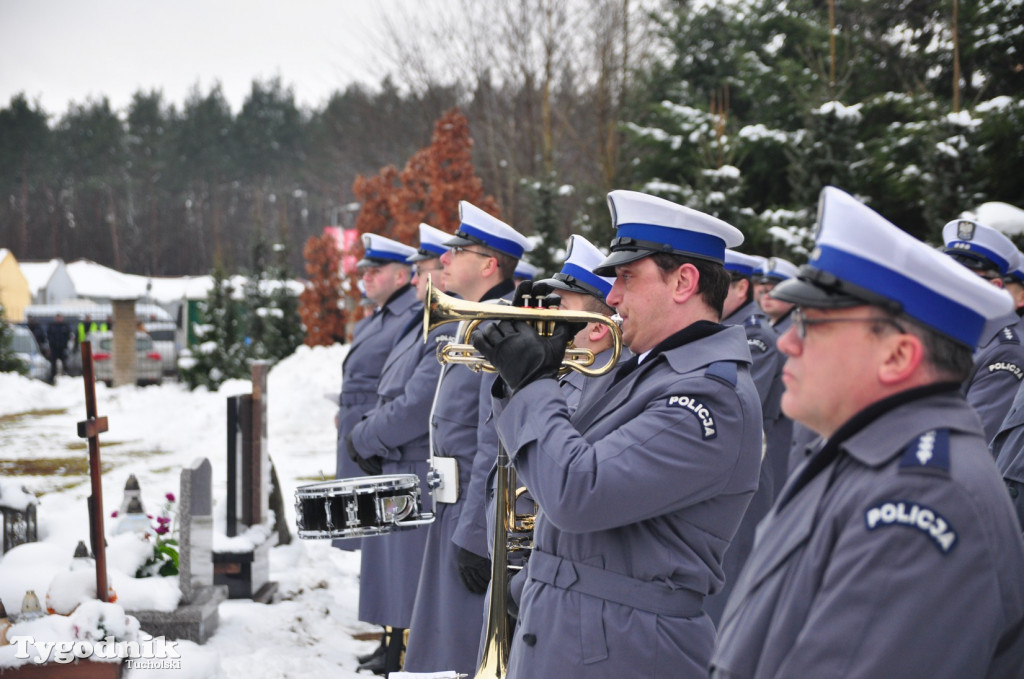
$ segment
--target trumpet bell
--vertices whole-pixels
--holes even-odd
[[[617,323],[609,317],[596,313],[555,309],[548,309],[470,302],[450,296],[434,288],[428,276],[424,305],[423,333],[425,342],[431,331],[443,324],[451,322],[460,322],[459,330],[455,341],[438,349],[438,359],[443,363],[463,364],[475,371],[495,372],[495,368],[469,343],[469,337],[481,322],[488,320],[521,320],[529,322],[542,334],[549,334],[555,323],[564,322],[600,323],[609,327],[612,339],[612,355],[604,365],[592,368],[595,358],[592,351],[571,347],[567,348],[562,364],[562,370],[574,370],[588,376],[602,375],[610,371],[618,361],[622,347],[621,331]]]

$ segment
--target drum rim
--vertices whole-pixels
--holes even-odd
[[[392,474],[388,475],[356,477],[323,481],[299,486],[295,490],[296,496],[303,496],[322,497],[326,494],[339,494],[337,493],[325,493],[322,491],[337,490],[360,490],[367,489],[374,490],[381,489],[390,490],[395,489],[399,490],[419,486],[419,477],[415,474]]]

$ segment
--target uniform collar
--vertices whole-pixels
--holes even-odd
[[[515,291],[515,284],[511,279],[507,279],[500,282],[487,291],[480,300],[481,301],[501,298],[511,294]]]
[[[722,324],[727,325],[743,325],[747,320],[753,316],[765,316],[753,299],[736,310],[726,318],[722,320]]]
[[[942,382],[906,391],[873,404],[850,420],[853,430],[837,442],[847,454],[868,466],[879,466],[887,463],[902,452],[903,448],[922,434],[933,429],[947,429],[985,436],[980,421],[972,409],[966,407],[966,402],[960,391],[960,383]],[[918,405],[926,399],[929,407],[924,409]],[[832,439],[836,439],[847,425],[843,425]],[[907,414],[913,408],[912,418]]]

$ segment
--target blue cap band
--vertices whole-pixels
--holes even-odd
[[[755,268],[751,266],[737,263],[725,262],[724,267],[727,271],[738,273],[747,276],[751,276],[754,274]]]
[[[985,325],[985,317],[973,310],[900,273],[871,261],[827,245],[818,245],[819,254],[809,265],[834,275],[838,278],[901,303],[904,313],[922,323],[971,347],[976,346]]]
[[[405,264],[407,256],[406,254],[393,252],[385,250],[373,249],[367,249],[364,254],[364,259],[373,260],[382,260],[398,262]]]
[[[524,252],[524,247],[509,239],[505,239],[463,222],[460,226],[459,231],[454,235],[459,236],[461,232],[471,239],[477,241],[486,246],[507,254],[515,258],[521,258]]]
[[[562,268],[561,273],[571,276],[581,282],[591,286],[606,298],[611,289],[611,285],[607,281],[586,269],[570,262],[566,262]]]
[[[995,264],[1001,274],[1006,274],[1009,267],[1009,262],[1003,257],[993,250],[986,248],[973,241],[964,241],[958,240],[949,242],[944,250],[948,254],[953,255],[959,253],[970,252],[981,256]]]
[[[638,223],[625,223],[618,226],[616,236],[620,238],[625,237],[667,245],[680,254],[687,253],[712,259],[724,263],[726,244],[724,240],[713,235],[669,227]]]
[[[425,254],[429,253],[439,257],[444,254],[448,250],[443,245],[428,243],[421,243],[419,247],[420,254]]]

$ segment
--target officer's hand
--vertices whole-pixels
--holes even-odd
[[[354,445],[353,438],[352,434],[350,432],[346,437],[345,441],[346,449],[347,453],[351,460],[358,463],[360,459],[358,452]]]
[[[475,594],[484,594],[490,581],[491,573],[491,560],[459,547],[457,559],[459,574],[468,591]]]
[[[556,378],[569,341],[579,331],[579,324],[557,323],[552,334],[542,338],[529,323],[519,320],[502,320],[479,328],[471,335],[471,343],[498,371],[502,379],[513,393],[535,380],[545,378]]]
[[[383,458],[378,455],[374,455],[368,458],[357,457],[356,461],[360,468],[365,474],[373,476],[382,474],[382,466]]]

